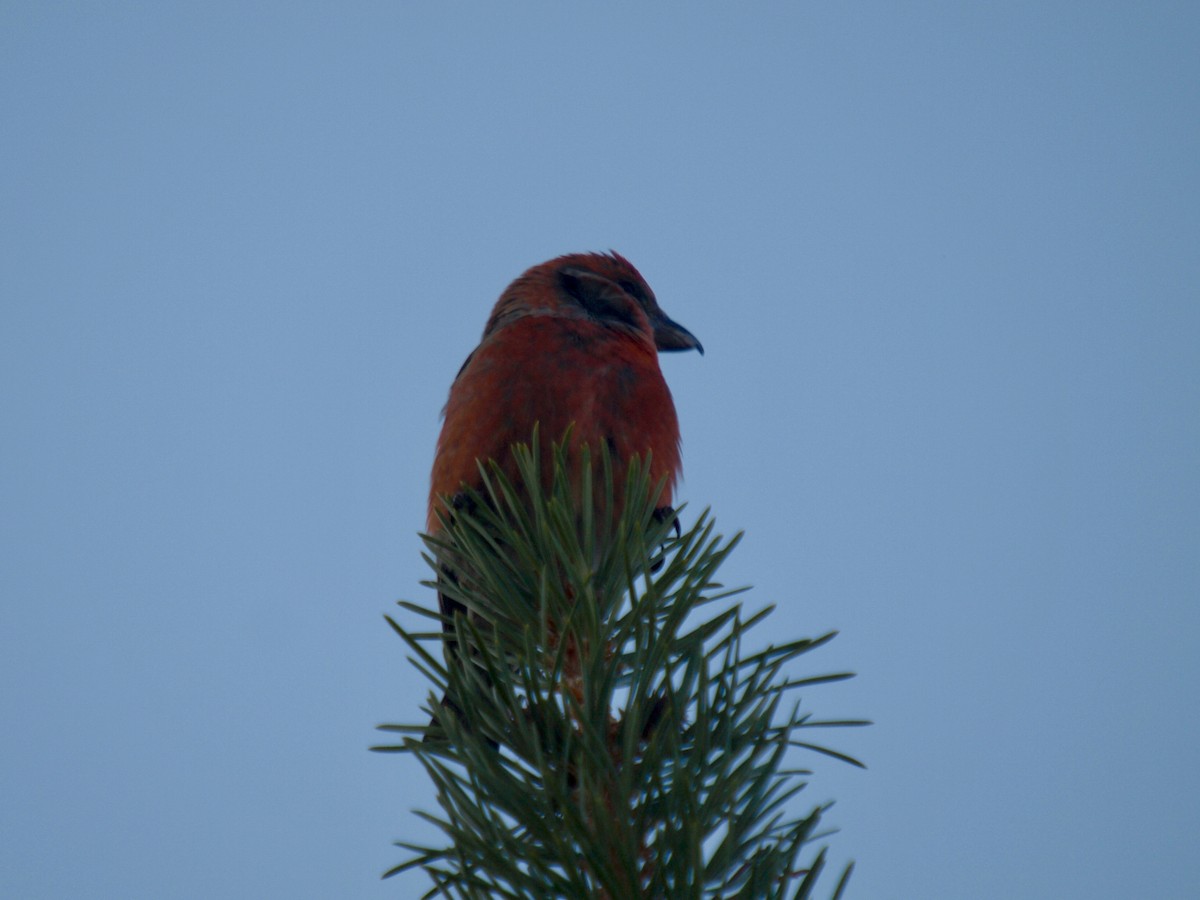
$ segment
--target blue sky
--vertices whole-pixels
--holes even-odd
[[[0,530],[0,894],[21,898],[416,897],[422,878],[378,880],[402,856],[389,841],[427,836],[409,810],[433,801],[412,760],[368,754],[376,722],[413,719],[424,690],[382,620],[397,598],[428,599],[417,539],[440,408],[499,291],[527,266],[567,251],[617,249],[639,266],[668,312],[702,338],[708,354],[663,358],[684,431],[685,499],[746,536],[724,580],[755,585],[747,603],[779,605],[773,627],[787,637],[841,630],[807,673],[853,668],[861,677],[806,696],[817,715],[872,717],[875,727],[831,736],[871,766],[866,773],[817,757],[806,803],[834,799],[832,859],[858,861],[851,898],[1195,897],[1200,888],[1200,728],[1193,708],[1200,674],[1200,14],[1194,3],[530,4],[6,4],[0,7]]]

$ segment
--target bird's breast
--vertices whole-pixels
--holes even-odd
[[[477,460],[495,459],[511,478],[515,473],[509,448],[515,443],[529,443],[535,423],[539,428],[543,454],[570,429],[573,449],[587,443],[593,451],[605,444],[616,461],[652,454],[652,479],[666,478],[668,484],[664,504],[670,503],[670,488],[679,469],[679,432],[675,410],[652,343],[586,322],[556,320],[552,317],[528,317],[497,331],[480,345],[452,387],[436,455],[430,501],[479,483]]]

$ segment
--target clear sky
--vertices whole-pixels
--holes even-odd
[[[684,430],[685,499],[746,536],[724,579],[754,585],[748,604],[779,604],[773,627],[783,637],[843,632],[797,675],[853,668],[861,677],[805,695],[817,715],[874,718],[874,728],[829,736],[871,768],[867,772],[816,757],[804,806],[834,798],[832,859],[857,859],[853,898],[1200,897],[1200,254],[1200,7],[1194,3],[1039,3],[5,3],[0,6],[0,716],[0,896],[16,898],[414,898],[424,878],[378,880],[403,854],[389,842],[430,837],[409,811],[432,800],[412,760],[368,753],[376,722],[413,720],[424,690],[382,618],[397,598],[430,600],[417,541],[440,408],[499,291],[527,266],[567,251],[618,249],[640,267],[668,313],[699,335],[708,352],[663,359]]]

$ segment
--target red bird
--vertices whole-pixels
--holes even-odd
[[[477,348],[467,357],[451,388],[433,465],[426,530],[433,535],[441,529],[438,514],[447,499],[467,488],[482,489],[478,462],[496,461],[510,481],[518,478],[511,446],[530,441],[535,424],[539,425],[542,472],[552,472],[551,447],[571,426],[570,451],[589,444],[595,454],[606,443],[613,461],[614,497],[624,496],[624,466],[632,456],[651,456],[650,483],[665,482],[656,506],[669,509],[680,464],[680,435],[674,404],[658,364],[657,351],[704,350],[697,338],[661,311],[652,290],[631,263],[616,253],[565,255],[529,269],[505,290],[494,307]],[[441,613],[449,620],[462,605],[440,594]]]
[[[621,463],[634,455],[652,454],[651,483],[666,478],[659,506],[669,506],[680,465],[680,436],[674,404],[658,364],[656,351],[704,349],[692,333],[663,314],[651,289],[633,265],[616,253],[566,255],[529,269],[505,290],[492,311],[479,346],[469,355],[451,387],[432,472],[427,528],[432,535],[440,529],[437,515],[442,499],[469,487],[481,488],[477,461],[495,460],[510,479],[517,477],[510,446],[530,441],[534,425],[540,423],[544,471],[550,471],[550,446],[572,425],[571,446],[607,444],[615,464],[616,496],[623,495]]]

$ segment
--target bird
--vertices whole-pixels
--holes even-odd
[[[623,497],[627,463],[635,455],[649,461],[649,484],[662,487],[654,502],[658,514],[670,513],[681,465],[681,438],[674,402],[658,363],[658,351],[704,350],[699,339],[664,313],[646,280],[624,256],[612,252],[566,254],[529,268],[503,291],[490,314],[477,347],[468,356],[450,387],[431,472],[426,531],[435,539],[458,499],[484,487],[479,464],[491,461],[515,484],[518,474],[513,445],[529,443],[536,427],[540,434],[541,472],[552,472],[551,443],[567,437],[569,459],[585,444],[595,453],[606,445],[613,465],[614,497]],[[466,611],[458,601],[438,592],[444,631],[452,632],[455,613]],[[448,653],[453,653],[452,635],[445,635]],[[455,574],[443,568],[443,579]]]

